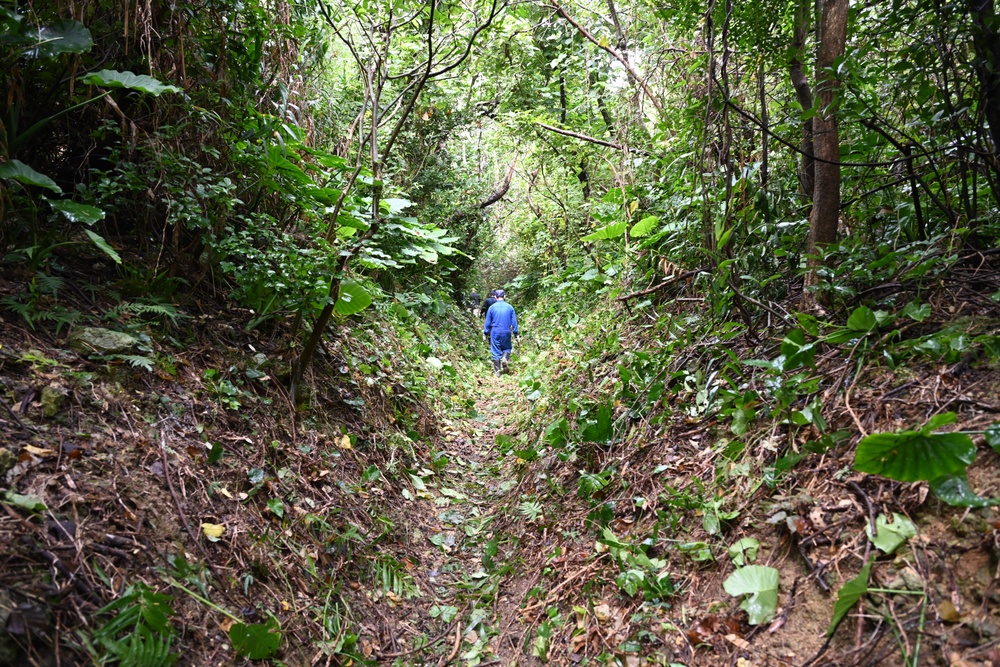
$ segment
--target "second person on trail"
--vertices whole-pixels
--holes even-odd
[[[483,303],[482,314],[485,316],[491,306],[497,302],[496,294],[497,290],[490,290],[488,296]]]
[[[513,337],[520,335],[515,311],[513,307],[505,301],[505,291],[496,289],[495,296],[498,301],[489,307],[486,316],[483,334],[489,341],[494,370],[494,374],[499,377],[504,369],[508,368],[513,344]]]

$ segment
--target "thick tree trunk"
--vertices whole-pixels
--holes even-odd
[[[974,65],[980,87],[979,94],[979,105],[982,116],[987,122],[992,143],[992,158],[990,162],[994,170],[1000,173],[1000,164],[997,159],[1000,155],[1000,35],[997,30],[998,20],[995,11],[994,0],[967,0],[973,26],[973,44],[976,56]]]
[[[812,0],[800,0],[796,10],[792,41],[792,55],[789,65],[790,77],[799,104],[804,112],[812,108],[813,104],[812,92],[804,71],[805,45],[811,22],[812,8]],[[800,146],[801,152],[798,175],[800,193],[806,201],[812,196],[815,179],[815,168],[813,138],[813,120],[810,118],[803,122]]]
[[[849,5],[849,0],[825,0],[822,4],[820,32],[816,65],[816,71],[819,112],[814,118],[815,180],[813,191],[813,206],[810,219],[809,253],[814,255],[837,240],[840,205],[840,187],[841,183],[839,137],[834,97],[839,83],[835,75],[828,72],[838,58],[844,53]],[[806,288],[817,284],[817,260],[811,260],[811,265],[806,277]],[[803,296],[803,304],[808,307],[815,305],[815,295],[807,288]]]

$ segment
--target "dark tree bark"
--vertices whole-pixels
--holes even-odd
[[[789,64],[790,78],[795,91],[797,100],[804,111],[811,109],[813,105],[812,91],[804,71],[805,45],[811,22],[812,4],[811,0],[800,0],[795,15],[792,42],[792,56]],[[806,199],[811,198],[815,181],[815,168],[813,138],[813,119],[809,118],[802,125],[801,152],[798,175],[800,194]]]
[[[820,31],[816,64],[816,88],[818,95],[818,113],[814,118],[815,180],[813,191],[813,206],[810,219],[809,253],[815,255],[828,245],[836,242],[839,221],[841,176],[839,135],[834,98],[839,82],[835,75],[829,72],[838,57],[843,55],[845,49],[849,0],[825,0],[822,4]],[[817,262],[813,259],[805,283],[806,287],[817,284]],[[812,307],[815,303],[815,296],[808,288],[803,294],[803,302],[806,307]]]
[[[993,0],[968,0],[968,7],[973,23],[973,45],[976,53],[975,68],[980,86],[980,107],[989,126],[994,156],[1000,151],[1000,68],[1000,36],[997,31],[997,19]]]
[[[559,81],[560,103],[560,120],[561,124],[566,125],[567,121],[567,113],[568,109],[566,83],[564,73],[560,70]]]

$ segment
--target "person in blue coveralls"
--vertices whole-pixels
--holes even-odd
[[[518,324],[515,311],[513,307],[505,301],[505,290],[496,290],[495,295],[497,302],[492,305],[487,312],[483,332],[484,338],[489,340],[495,376],[499,377],[504,369],[508,369],[513,343],[513,336],[519,336]]]

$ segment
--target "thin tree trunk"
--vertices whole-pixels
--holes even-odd
[[[567,112],[568,108],[565,76],[561,69],[559,75],[560,109],[560,123],[565,126],[567,122]]]
[[[761,161],[760,180],[762,191],[767,189],[769,177],[769,150],[768,141],[769,123],[766,88],[765,69],[763,59],[759,66],[758,78],[759,84],[759,96],[761,111]]]
[[[815,182],[813,190],[813,206],[810,219],[809,254],[814,256],[836,241],[839,221],[841,177],[839,135],[836,110],[834,106],[835,93],[839,85],[837,77],[829,72],[836,60],[844,53],[849,5],[849,0],[824,0],[822,9],[816,70],[819,111],[814,118],[814,138],[815,156],[819,159],[815,164]],[[812,258],[806,278],[803,305],[811,308],[816,302],[815,294],[807,288],[818,283],[817,270],[820,261]]]
[[[811,0],[800,0],[796,10],[792,42],[792,55],[789,65],[790,78],[799,104],[804,112],[812,108],[813,100],[811,89],[804,71],[805,45],[811,23],[812,5]],[[809,118],[802,123],[801,154],[798,173],[800,194],[807,200],[812,196],[815,179],[815,169],[813,137],[814,126],[813,119]]]

